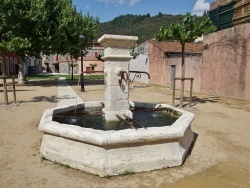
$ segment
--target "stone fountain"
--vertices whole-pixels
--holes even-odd
[[[193,133],[191,129],[191,123],[195,117],[192,113],[176,108],[166,104],[157,104],[129,101],[129,88],[128,65],[131,58],[129,51],[131,46],[136,42],[138,37],[110,35],[105,35],[98,40],[104,46],[105,76],[105,102],[86,102],[76,105],[75,104],[46,110],[43,115],[39,127],[40,131],[44,132],[40,151],[42,156],[49,160],[69,166],[73,168],[101,176],[107,176],[118,175],[127,172],[140,172],[182,165],[188,151],[193,140]],[[155,109],[166,108],[170,115],[178,116],[178,118],[172,125],[159,127],[152,126],[147,128],[115,130],[112,130],[112,122],[123,120],[127,118],[133,119],[133,114],[130,109],[133,108],[153,108]],[[105,130],[99,130],[77,126],[71,124],[59,123],[53,120],[53,116],[60,113],[68,112],[75,109],[86,109],[96,107],[102,108],[103,116],[106,122],[111,122],[109,127]],[[158,123],[156,118],[155,124]]]

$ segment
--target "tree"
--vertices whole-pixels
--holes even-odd
[[[72,5],[72,1],[70,0],[3,0],[0,5],[0,62],[4,67],[2,56],[8,52],[16,52],[20,58],[20,67],[23,68],[23,61],[25,56],[30,56],[41,57],[42,54],[47,55],[56,54],[60,54],[64,55],[68,53],[76,59],[79,55],[79,34],[85,34],[85,39],[83,43],[84,48],[88,47],[90,42],[95,38],[98,28],[99,22],[98,18],[95,18],[88,15],[83,16],[81,12],[77,12],[76,7]],[[23,71],[21,68],[19,74],[19,80],[21,84],[24,80]]]
[[[71,68],[71,80],[75,79],[73,78],[73,75],[74,75],[74,67],[77,67],[78,66],[78,64],[74,64],[74,61],[73,58],[71,59],[71,63],[70,62],[68,62],[69,72],[70,72],[70,68]],[[67,60],[68,60],[68,57],[67,57]],[[69,74],[70,74],[70,73]]]
[[[28,24],[31,28],[32,26],[33,25],[29,25],[29,18],[27,14],[28,9],[29,11],[30,5],[30,1],[26,0],[28,1],[21,2],[17,0],[3,0],[0,5],[0,58],[0,63],[2,64],[3,68],[3,73],[5,76],[5,65],[3,59],[3,57],[6,53],[11,52],[15,52],[19,55],[20,55],[26,52],[31,45],[30,41],[25,34],[27,26]]]
[[[165,39],[166,40],[173,40],[171,39],[177,40],[181,44],[182,50],[182,71],[181,78],[182,76],[181,85],[180,106],[182,109],[183,105],[184,87],[185,69],[185,43],[190,42],[194,42],[195,39],[202,36],[202,35],[207,34],[216,30],[216,28],[208,17],[205,17],[200,23],[196,23],[196,16],[191,16],[191,14],[187,13],[184,18],[182,22],[183,23],[175,23],[171,24],[168,28],[165,28],[161,27],[159,32],[155,33],[155,38],[160,41]]]
[[[159,12],[157,16],[160,17],[164,16],[163,15],[162,12]]]

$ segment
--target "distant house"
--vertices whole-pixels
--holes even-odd
[[[38,59],[34,57],[28,57],[30,56],[26,57],[25,56],[24,72],[25,75],[29,74],[27,75],[37,74],[42,72],[42,59],[40,58]]]
[[[84,57],[83,58],[84,65],[83,66],[83,71],[84,71],[88,72],[92,70],[99,71],[103,71],[104,69],[104,65],[102,61],[98,60],[98,56],[101,55],[101,57],[104,53],[104,48],[97,42],[93,42],[90,47],[92,47],[88,50],[88,54]],[[80,66],[81,60],[79,56],[78,60],[79,64],[79,68]]]
[[[3,63],[0,67],[0,74],[1,76],[4,72],[5,74],[6,76],[10,76],[14,75],[14,76],[18,75],[20,61],[18,56],[16,53],[12,52],[13,53],[8,53],[3,56],[4,64]],[[24,66],[24,73],[25,75],[30,74],[35,74],[40,73],[42,69],[41,65],[42,59],[38,59],[31,57],[25,57]],[[3,67],[5,67],[5,72],[3,69]]]
[[[172,88],[174,79],[176,77],[181,77],[181,46],[179,42],[160,42],[153,40],[149,40],[138,46],[137,48],[140,55],[134,60],[131,60],[129,69],[132,71],[144,71],[150,73],[150,84],[162,85],[167,87]],[[186,43],[185,54],[186,73],[185,77],[194,77],[194,90],[199,93],[200,89],[200,83],[202,59],[203,44],[199,42],[197,43]],[[136,79],[136,81],[145,83],[149,83],[149,81],[146,76],[147,75],[142,75],[142,79]],[[185,87],[188,87],[187,83]],[[130,75],[133,76],[133,74]]]
[[[80,74],[81,70],[81,65],[80,48],[79,50],[79,56],[77,60],[68,55],[57,55],[45,56],[43,57],[42,66],[43,72],[51,72],[65,74],[69,74],[71,73],[71,69],[70,65],[73,59],[73,64],[77,64],[78,66],[74,68],[73,73],[76,74]],[[104,49],[99,43],[95,42],[93,42],[88,50],[88,53],[84,56],[83,57],[83,71],[88,73],[88,72],[92,70],[93,66],[95,71],[103,71],[104,67],[103,62],[99,60],[98,61],[98,56],[103,54]]]
[[[6,76],[9,76],[14,75],[14,76],[18,74],[18,69],[19,59],[16,53],[8,53],[3,56],[3,63],[5,63],[0,66],[0,75],[3,75],[5,73]],[[5,71],[4,69],[5,67]]]

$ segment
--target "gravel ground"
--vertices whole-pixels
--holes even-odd
[[[182,166],[174,168],[170,168],[148,172],[139,173],[126,176],[117,176],[109,178],[102,178],[60,165],[40,158],[39,150],[41,142],[42,134],[38,129],[38,125],[44,110],[48,108],[56,107],[58,101],[57,94],[56,81],[30,81],[24,86],[16,86],[18,105],[12,104],[8,106],[3,105],[3,90],[0,91],[0,187],[100,187],[132,187],[136,188],[153,187],[246,187],[250,187],[250,162],[249,158],[250,154],[250,102],[218,97],[194,94],[192,107],[185,106],[186,110],[193,112],[195,115],[195,119],[192,124],[192,128],[195,133],[195,143],[186,160]],[[135,83],[131,86],[130,93],[130,100],[150,102],[158,102],[171,104],[172,98],[171,92],[167,88],[158,86],[149,86]],[[77,81],[70,81],[69,83],[79,96],[85,101],[99,101],[104,100],[104,91],[105,87],[100,79],[93,81],[88,81],[85,86],[86,92],[80,92],[80,88],[77,85]],[[13,101],[11,89],[9,86],[9,102]],[[184,104],[189,104],[186,100]],[[178,105],[178,98],[176,102]]]

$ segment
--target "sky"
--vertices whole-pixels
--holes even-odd
[[[76,5],[77,9],[82,11],[85,16],[88,12],[92,16],[99,18],[100,22],[106,22],[112,20],[120,15],[132,14],[137,15],[144,15],[148,13],[152,16],[156,15],[160,12],[164,14],[181,14],[183,15],[190,11],[194,16],[194,14],[199,16],[203,14],[205,10],[209,10],[210,4],[216,0],[72,0],[73,5]]]

